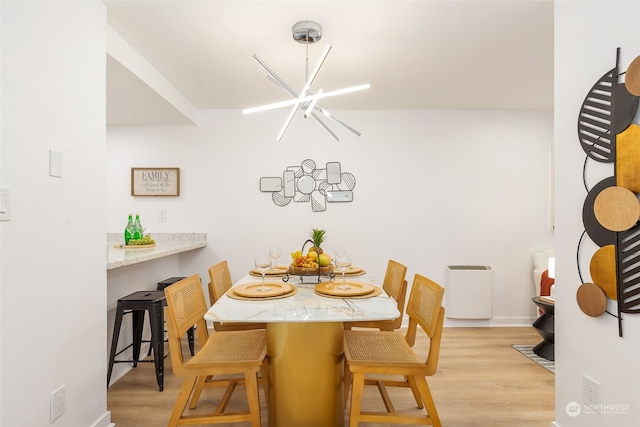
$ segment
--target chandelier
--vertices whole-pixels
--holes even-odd
[[[281,140],[297,111],[302,110],[305,118],[311,117],[337,141],[339,141],[338,137],[320,117],[318,113],[340,125],[359,136],[362,134],[346,124],[318,105],[318,101],[325,98],[362,90],[370,88],[370,84],[366,84],[325,92],[321,88],[314,93],[310,92],[311,86],[331,49],[331,45],[327,45],[314,70],[309,74],[308,46],[320,40],[322,36],[322,29],[319,24],[311,21],[302,21],[295,24],[292,29],[293,37],[295,41],[306,45],[306,83],[299,95],[292,89],[265,64],[255,53],[253,57],[267,73],[267,78],[288,93],[292,99],[243,110],[243,114],[247,114],[285,107],[292,106],[290,113],[277,137],[277,141]]]

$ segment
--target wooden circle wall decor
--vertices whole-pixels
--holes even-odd
[[[616,268],[615,245],[607,245],[597,250],[591,258],[590,267],[590,273],[593,281],[604,291],[606,296],[613,300],[617,300],[616,287]]]
[[[597,221],[594,210],[595,200],[599,194],[607,188],[615,186],[616,179],[613,177],[609,177],[604,179],[592,187],[585,198],[582,215],[583,224],[588,235],[595,244],[599,246],[614,244],[616,240],[616,233],[607,229]]]
[[[604,291],[598,286],[592,283],[584,283],[577,289],[576,298],[577,302],[581,310],[587,315],[591,317],[597,317],[603,314],[606,310],[606,297]]]
[[[604,163],[613,163],[614,173],[587,190],[582,215],[585,232],[599,248],[592,256],[590,267],[592,283],[584,283],[577,289],[576,300],[581,310],[589,316],[596,317],[606,312],[617,318],[619,336],[622,337],[622,313],[640,313],[640,203],[637,198],[640,191],[640,123],[633,123],[640,101],[640,56],[633,60],[626,71],[619,71],[620,49],[616,49],[616,66],[600,77],[586,95],[578,115],[577,131],[579,141],[587,157],[582,168],[586,188],[586,168],[589,160]],[[606,311],[607,298],[617,301],[617,315]],[[580,254],[582,238],[577,250],[578,270],[581,278]],[[619,81],[624,75],[624,82]]]
[[[625,77],[625,86],[628,92],[636,96],[640,96],[640,56],[639,56],[633,60],[627,69]]]
[[[609,230],[618,232],[627,230],[631,228],[637,223],[640,216],[640,204],[637,198],[633,192],[623,187],[614,186],[603,190],[596,198],[594,202],[594,210],[595,216],[599,223]]]

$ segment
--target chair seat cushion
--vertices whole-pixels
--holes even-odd
[[[376,364],[391,366],[396,365],[400,365],[405,366],[409,365],[424,366],[424,362],[419,359],[408,344],[401,333],[394,331],[369,331],[351,330],[345,332],[345,355],[349,363],[365,363],[369,365]]]
[[[200,351],[184,365],[186,369],[195,368],[203,364],[231,364],[235,363],[240,364],[255,364],[259,367],[264,357],[265,348],[267,336],[265,330],[253,330],[251,331],[241,331],[215,332],[210,335],[207,341]]]

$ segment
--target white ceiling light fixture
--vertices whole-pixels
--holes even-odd
[[[336,141],[340,141],[336,134],[321,120],[316,111],[344,127],[358,136],[362,134],[336,118],[316,104],[321,99],[371,88],[369,84],[361,85],[325,92],[321,89],[314,94],[310,92],[311,86],[331,49],[331,45],[327,45],[313,72],[309,75],[308,45],[319,41],[322,36],[322,29],[320,25],[311,21],[301,21],[293,26],[292,31],[294,40],[307,46],[306,63],[306,83],[301,93],[297,94],[256,55],[252,56],[267,71],[267,78],[287,92],[294,99],[242,110],[246,114],[291,106],[293,107],[276,140],[280,141],[299,108],[304,109],[304,118],[313,117]]]

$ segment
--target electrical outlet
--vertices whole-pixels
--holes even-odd
[[[167,211],[165,210],[159,210],[158,213],[158,222],[161,223],[166,223],[167,221]]]
[[[601,405],[601,385],[597,382],[590,378],[584,375],[583,380],[583,399],[585,405]]]
[[[64,385],[51,393],[50,398],[50,422],[54,421],[58,418],[65,412],[66,400],[66,390]]]

